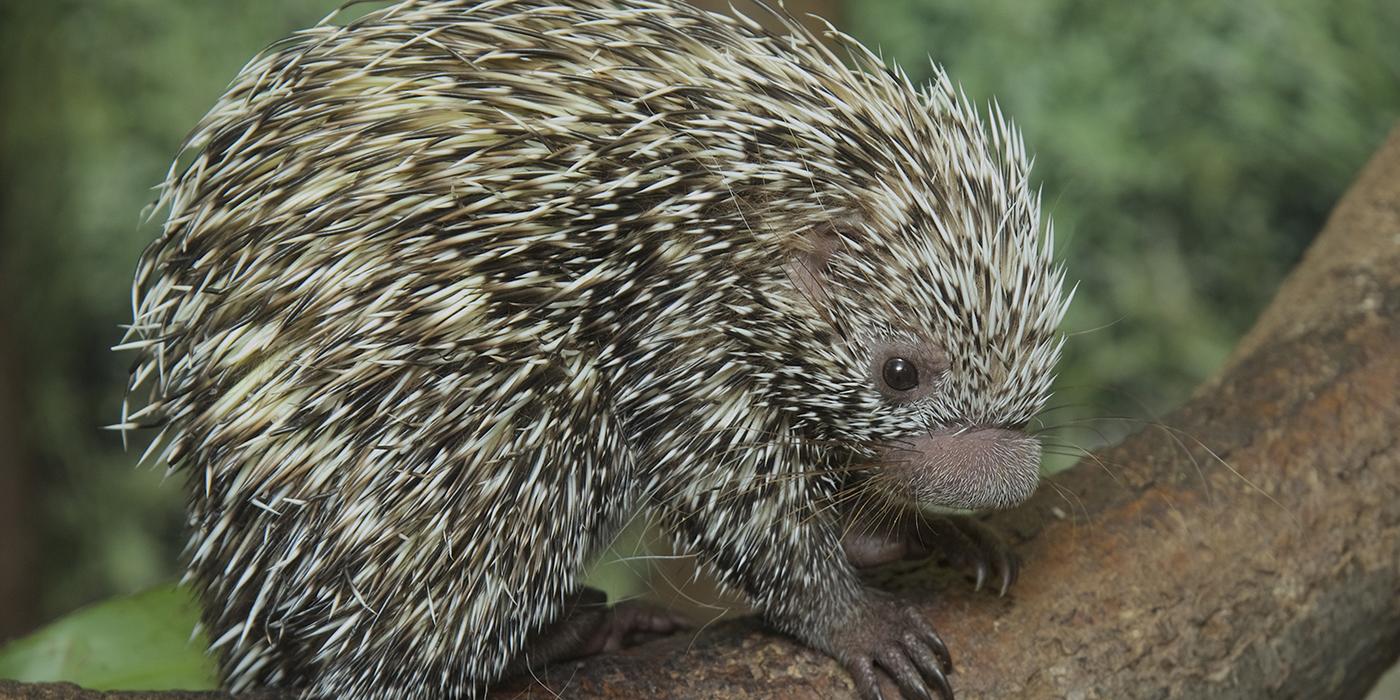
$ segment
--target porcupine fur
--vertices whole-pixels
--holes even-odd
[[[787,18],[781,31],[666,0],[404,2],[340,26],[327,21],[273,46],[246,66],[188,139],[159,199],[169,219],[138,265],[127,348],[139,350],[122,427],[159,429],[148,453],[189,477],[189,570],[228,687],[288,686],[318,697],[474,697],[499,675],[532,633],[556,618],[588,562],[636,511],[648,511],[781,628],[811,642],[860,600],[861,586],[838,556],[835,494],[886,445],[942,428],[1023,425],[1045,402],[1061,342],[1055,330],[1066,306],[1019,134],[993,108],[989,128],[941,71],[921,90],[850,39],[830,31],[845,59]],[[920,343],[933,336],[950,363],[930,398],[899,404],[871,387],[871,342]],[[928,493],[950,505],[1006,505],[1025,488],[944,474]],[[818,291],[794,282],[792,260],[810,256],[822,239],[835,244]]]

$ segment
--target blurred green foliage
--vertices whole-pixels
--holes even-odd
[[[198,608],[184,587],[164,586],[131,596],[113,599],[74,612],[34,634],[0,648],[0,678],[34,682],[69,681],[90,689],[197,690],[217,688],[218,680],[213,658],[204,652],[209,641],[193,632],[198,621]]]
[[[1025,131],[1072,276],[1084,281],[1067,325],[1072,337],[1061,379],[1073,409],[1050,415],[1052,425],[1084,416],[1147,415],[1171,406],[1216,367],[1322,222],[1330,206],[1400,114],[1400,7],[1394,0],[1184,0],[1174,3],[1129,3],[1080,0],[850,0],[840,25],[923,79],[933,55],[977,102],[996,96]],[[264,45],[324,16],[342,0],[292,0],[228,3],[151,0],[0,2],[0,265],[0,287],[13,318],[25,375],[26,431],[40,460],[36,528],[46,557],[36,575],[43,581],[45,618],[116,591],[133,591],[174,576],[180,537],[179,488],[153,469],[135,470],[117,435],[97,429],[116,420],[128,358],[106,351],[130,317],[128,288],[137,255],[157,229],[138,220],[182,138],[245,61]],[[1066,439],[1082,444],[1098,438],[1086,434]]]
[[[319,0],[249,3],[174,3],[163,0],[0,2],[0,150],[5,168],[0,186],[0,288],[8,304],[26,382],[27,432],[40,461],[36,528],[42,541],[43,618],[117,591],[134,591],[170,577],[176,568],[182,518],[178,484],[163,484],[160,470],[131,468],[139,449],[124,454],[118,436],[98,428],[116,422],[129,358],[108,351],[131,318],[129,289],[137,255],[158,229],[138,222],[180,141],[252,53],[291,30],[314,23],[338,3]]]

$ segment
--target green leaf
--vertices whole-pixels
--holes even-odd
[[[192,634],[198,619],[198,607],[186,588],[166,585],[127,597],[115,598],[77,610],[28,636],[0,647],[0,677],[29,682],[69,681],[90,689],[199,690],[218,688],[214,659],[205,654],[206,639]]]

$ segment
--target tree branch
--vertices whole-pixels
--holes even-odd
[[[1176,413],[1054,478],[1025,506],[988,519],[1015,540],[1025,561],[1021,581],[1006,600],[974,592],[953,573],[916,565],[885,573],[884,583],[921,604],[953,651],[959,670],[952,678],[961,698],[1361,698],[1400,654],[1400,284],[1400,132],[1398,128],[1354,184],[1302,261],[1221,372]],[[692,638],[675,638],[553,669],[532,685],[519,682],[496,693],[499,697],[722,698],[852,698],[851,684],[835,663],[745,619],[717,624]],[[0,682],[0,697],[214,698],[221,694],[98,694],[58,684],[26,696],[18,684]]]

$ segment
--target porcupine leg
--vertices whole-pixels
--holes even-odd
[[[608,606],[605,592],[586,586],[570,598],[560,619],[531,636],[522,652],[506,669],[505,676],[518,675],[548,663],[568,660],[621,649],[674,633],[690,626],[684,618],[661,607],[638,601],[627,601]]]
[[[752,494],[755,498],[709,498],[703,490],[688,498],[673,499],[662,517],[683,550],[699,553],[725,582],[745,590],[772,625],[835,657],[849,671],[861,696],[868,700],[886,697],[881,689],[883,676],[909,698],[954,697],[946,674],[953,672],[950,655],[940,637],[915,607],[889,594],[863,585],[844,556],[839,556],[840,529],[831,509],[812,505],[818,501],[798,495],[786,508],[777,490],[771,494]],[[725,522],[725,527],[706,527],[710,522]]]
[[[894,519],[875,523],[858,519],[850,525],[841,542],[848,561],[857,568],[868,568],[902,560],[921,559],[936,555],[954,566],[970,569],[974,572],[976,589],[980,590],[989,578],[999,582],[999,594],[1004,596],[1016,580],[1019,572],[1019,559],[994,531],[968,516],[929,516],[907,511]]]
[[[252,503],[265,489],[249,470],[263,461],[261,449],[309,460],[339,432],[368,433],[384,422],[377,400],[352,401],[365,413],[348,412],[330,427],[311,426],[276,434],[276,440],[249,440],[236,462],[245,473],[215,478],[195,489],[196,541],[192,570],[208,601],[224,601],[204,618],[224,654],[223,667],[231,689],[294,688],[308,697],[404,700],[479,698],[504,670],[518,663],[532,630],[550,629],[566,612],[561,604],[575,595],[588,560],[613,539],[631,511],[631,461],[619,428],[610,421],[609,398],[598,391],[582,391],[569,379],[591,372],[590,358],[578,354],[552,363],[479,360],[485,366],[453,368],[465,376],[486,377],[465,387],[444,382],[440,371],[415,365],[398,366],[384,381],[425,402],[396,401],[394,415],[406,425],[429,425],[443,403],[431,392],[449,392],[452,403],[477,408],[419,442],[401,436],[391,449],[344,450],[317,498],[305,497],[275,512]],[[651,623],[612,611],[604,621],[640,627]],[[283,566],[279,560],[298,552],[315,561]],[[537,425],[550,425],[561,438],[536,439]],[[313,468],[287,458],[278,472]],[[228,561],[248,570],[242,578],[225,574]]]

